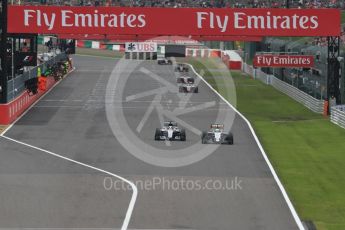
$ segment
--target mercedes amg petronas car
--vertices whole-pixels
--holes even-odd
[[[202,144],[224,144],[233,145],[233,135],[231,132],[227,133],[224,132],[224,125],[218,124],[212,124],[210,130],[207,132],[203,132],[202,135],[201,140],[202,138]]]
[[[162,140],[177,141],[186,141],[186,133],[184,129],[180,129],[177,125],[177,123],[172,121],[167,121],[169,122],[164,122],[164,124],[162,128],[157,128],[155,132],[155,140],[158,141]]]
[[[172,65],[172,60],[171,60],[164,58],[162,59],[160,59],[156,62],[160,65]]]
[[[177,77],[177,83],[192,84],[194,84],[195,80],[193,77],[185,76],[181,76]]]
[[[178,72],[188,72],[189,70],[188,66],[184,64],[179,64],[175,67],[175,71]]]
[[[179,86],[179,92],[182,93],[198,93],[198,86],[197,86],[194,84],[183,84]]]

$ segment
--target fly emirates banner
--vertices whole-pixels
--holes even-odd
[[[31,6],[12,6],[8,5],[8,33],[67,34],[120,34],[175,35],[187,36],[192,35],[237,36],[339,36],[341,27],[340,11],[336,9],[242,9],[224,8],[220,9],[194,8],[152,8],[102,7]]]

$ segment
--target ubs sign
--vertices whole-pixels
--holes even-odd
[[[149,42],[129,42],[125,43],[125,52],[157,52],[157,43]]]

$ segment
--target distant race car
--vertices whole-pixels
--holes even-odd
[[[179,92],[182,93],[198,93],[198,86],[197,86],[194,84],[183,84],[179,86]]]
[[[177,77],[177,83],[193,84],[194,84],[195,80],[193,77],[185,76],[181,76]]]
[[[186,133],[184,129],[180,129],[177,125],[177,123],[172,121],[167,121],[169,122],[164,122],[164,124],[162,128],[161,129],[157,128],[155,132],[155,139],[156,141],[165,140],[173,141],[177,140],[182,141],[186,141]]]
[[[160,65],[172,65],[172,60],[170,60],[165,58],[164,59],[160,59],[156,62]]]
[[[202,138],[202,144],[224,144],[233,145],[233,135],[231,132],[227,133],[224,132],[224,125],[218,124],[213,124],[212,123],[211,128],[208,132],[203,132],[202,135],[201,140]]]
[[[189,70],[188,66],[187,66],[184,64],[179,64],[175,67],[175,71],[178,72],[188,72]]]

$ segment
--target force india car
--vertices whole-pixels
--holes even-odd
[[[182,93],[198,93],[198,86],[197,86],[194,84],[183,84],[179,86],[179,92]]]
[[[181,76],[177,77],[177,83],[192,84],[194,84],[195,80],[193,77],[185,76]]]
[[[167,121],[169,122],[164,122],[164,124],[162,128],[161,129],[157,128],[155,132],[155,139],[156,141],[165,140],[173,141],[177,140],[182,141],[186,141],[186,134],[184,129],[180,129],[177,125],[177,123],[172,121]]]
[[[170,60],[165,58],[164,59],[160,59],[156,62],[160,65],[172,65],[172,60]]]
[[[202,138],[202,144],[226,144],[233,145],[233,135],[231,132],[227,133],[224,132],[224,125],[218,124],[213,124],[212,123],[211,128],[208,132],[203,132],[202,135],[201,140]]]
[[[188,72],[189,70],[188,66],[187,66],[183,64],[179,64],[175,67],[175,71],[178,72]]]

